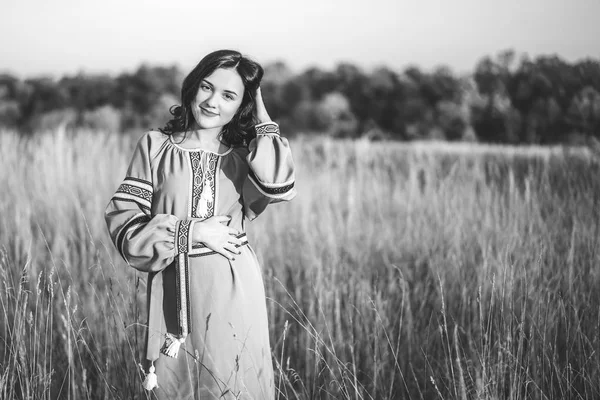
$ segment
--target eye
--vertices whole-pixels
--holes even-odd
[[[234,100],[234,97],[230,94],[225,94],[224,97],[229,100]]]
[[[202,90],[206,91],[210,91],[211,89],[211,87],[205,84],[201,84],[201,86],[200,86]]]

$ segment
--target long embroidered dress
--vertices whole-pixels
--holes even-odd
[[[278,125],[272,122],[255,126],[257,136],[247,147],[231,148],[220,154],[202,150],[184,148],[173,142],[172,137],[156,131],[147,132],[139,141],[124,180],[108,204],[105,217],[113,243],[129,266],[148,273],[148,331],[145,357],[155,367],[158,383],[152,394],[161,399],[274,399],[273,373],[268,332],[266,303],[261,271],[255,254],[246,237],[245,222],[254,219],[271,203],[292,199],[295,195],[294,182],[294,166],[288,141],[280,136]],[[194,224],[213,215],[230,215],[232,219],[229,225],[239,231],[243,243],[233,261],[190,239]],[[175,341],[181,342],[177,357],[167,356],[168,348]]]

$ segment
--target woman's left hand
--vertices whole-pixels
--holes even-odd
[[[271,122],[271,119],[268,113],[264,104],[260,87],[255,91],[255,106],[256,116],[259,123]]]

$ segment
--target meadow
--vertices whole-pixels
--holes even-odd
[[[418,143],[410,144],[301,138],[292,141],[298,172],[298,196],[290,203],[273,205],[250,226],[249,238],[264,268],[278,399],[600,399],[600,164],[596,155],[582,149],[519,148]],[[26,137],[10,131],[0,132],[0,325],[0,399],[145,399],[140,366],[145,308],[145,275],[125,266],[109,240],[103,218],[107,202],[123,178],[136,137],[98,132],[57,130]]]

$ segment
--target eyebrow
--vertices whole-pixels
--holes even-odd
[[[230,93],[235,95],[238,96],[238,95],[235,91],[229,90],[224,90],[224,92]],[[215,87],[213,83],[212,83],[206,79],[203,79],[203,81],[207,83],[214,88]]]

